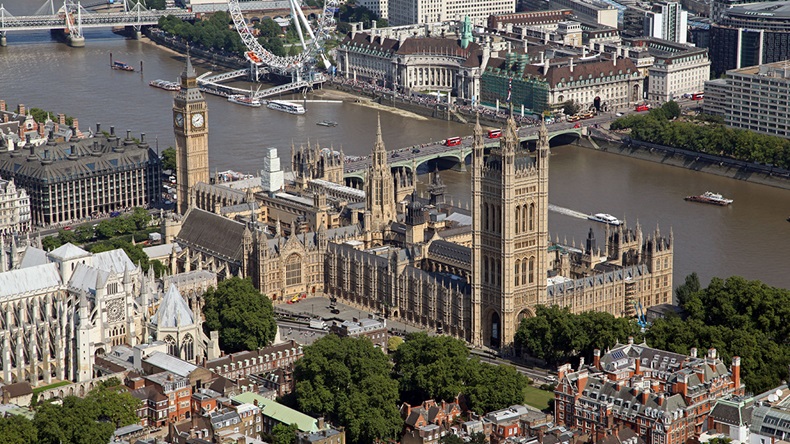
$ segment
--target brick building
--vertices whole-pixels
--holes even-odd
[[[603,356],[596,349],[593,366],[584,366],[583,361],[575,373],[567,363],[559,368],[559,382],[555,392],[555,423],[577,428],[593,436],[594,441],[602,439],[618,427],[628,427],[638,434],[646,444],[680,444],[697,437],[705,430],[708,415],[717,400],[726,396],[744,394],[744,388],[740,380],[740,358],[734,356],[730,370],[718,357],[715,349],[711,348],[705,356],[697,358],[697,350],[693,348],[688,356],[650,348],[644,343],[635,345],[631,337],[627,344],[619,344]]]

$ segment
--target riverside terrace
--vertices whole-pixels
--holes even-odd
[[[443,140],[389,151],[388,163],[391,168],[402,168],[410,171],[413,165],[418,168],[425,163],[435,159],[447,162],[449,164],[457,164],[463,168],[461,161],[471,154],[472,150],[473,136],[468,136],[461,139],[461,145],[446,146]],[[551,125],[553,131],[549,132],[549,139],[559,136],[568,136],[578,138],[587,135],[587,127],[593,124],[607,122],[612,119],[610,114],[601,114],[583,122],[584,126],[575,129],[576,122],[562,122]],[[353,186],[363,182],[370,163],[370,158],[368,156],[347,162],[344,166],[344,175],[347,185]],[[539,125],[519,128],[519,136],[522,143],[537,140],[537,133]],[[499,139],[486,139],[485,147],[499,146]]]

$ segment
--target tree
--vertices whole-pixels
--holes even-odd
[[[468,444],[486,444],[486,437],[485,433],[481,432],[475,432],[477,433],[473,433],[470,437],[471,438]]]
[[[204,326],[207,332],[214,330],[219,331],[220,346],[226,352],[230,353],[246,350],[255,350],[266,346],[274,340],[277,329],[271,300],[263,295],[254,288],[250,280],[234,277],[223,281],[215,289],[211,288],[204,294],[205,303],[203,311],[206,319]]]
[[[273,428],[271,434],[273,438],[274,444],[293,444],[296,439],[296,433],[298,430],[298,426],[295,424],[286,425],[282,423],[277,423]]]
[[[676,299],[679,305],[684,306],[690,300],[692,296],[697,294],[701,289],[699,278],[696,272],[694,272],[686,277],[684,283],[675,289],[675,293]]]
[[[295,363],[296,394],[298,406],[304,411],[324,416],[345,426],[348,442],[371,443],[377,440],[395,438],[400,432],[403,423],[397,407],[398,395],[398,383],[390,377],[391,366],[386,356],[366,338],[352,338],[329,335],[304,348],[304,356]]]
[[[174,175],[176,172],[176,151],[174,147],[169,147],[162,151],[162,164],[161,166],[162,170],[170,170]]]
[[[402,398],[411,403],[417,404],[426,399],[433,399],[451,401],[463,392],[470,380],[470,370],[469,351],[463,341],[447,336],[429,336],[426,332],[410,333],[403,344],[398,347],[393,359],[395,364],[394,373],[399,381]]]
[[[62,407],[48,403],[41,406],[37,412],[33,422],[38,432],[38,439],[40,443],[51,444],[69,443],[78,444],[89,444],[109,441],[116,427],[111,423],[98,420],[101,411],[95,400],[89,399],[82,399],[72,396],[64,398]]]
[[[581,107],[579,103],[572,100],[568,100],[563,103],[563,113],[566,115],[571,116],[576,114],[580,111]]]
[[[107,421],[115,425],[115,427],[121,427],[133,424],[139,421],[136,411],[140,403],[140,401],[131,395],[125,387],[120,382],[117,378],[110,378],[102,383],[91,391],[85,399],[95,402],[98,409],[98,421]]]
[[[517,404],[521,404],[524,399],[524,389],[527,384],[527,378],[510,365],[493,365],[480,362],[474,359],[472,381],[465,390],[469,407],[473,411],[482,414],[492,411],[502,409]]]
[[[0,417],[0,434],[3,438],[3,443],[8,444],[35,444],[39,442],[36,429],[31,421],[24,417],[16,415],[6,417]]]
[[[389,352],[392,353],[396,352],[400,345],[404,343],[404,339],[399,336],[393,336],[395,335],[388,337],[388,343],[387,347]]]

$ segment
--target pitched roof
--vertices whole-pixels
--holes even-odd
[[[261,410],[262,414],[285,424],[296,424],[300,432],[314,432],[318,431],[317,420],[303,413],[252,392],[246,392],[232,398],[233,402],[255,404],[256,400],[258,406]]]
[[[27,268],[35,266],[43,265],[49,263],[49,259],[46,251],[32,246],[28,246],[25,250],[19,268]]]
[[[131,271],[137,268],[123,249],[117,249],[98,253],[93,255],[93,266],[101,270],[119,274],[124,273],[127,268]]]
[[[74,270],[68,284],[70,288],[78,289],[87,292],[93,292],[98,287],[104,287],[111,273],[79,262]]]
[[[0,298],[23,294],[31,294],[60,286],[62,284],[60,275],[57,268],[57,264],[51,263],[22,269],[8,271],[0,274]]]
[[[435,240],[430,243],[428,250],[430,255],[438,259],[445,259],[460,262],[471,267],[471,248],[452,242],[441,240]]]
[[[196,369],[198,368],[197,366],[181,359],[165,353],[159,352],[154,352],[143,360],[146,362],[166,372],[170,372],[179,376],[186,377]]]
[[[49,253],[49,256],[56,259],[65,260],[71,260],[83,257],[90,256],[90,253],[70,243],[67,243],[59,247]]]
[[[242,242],[245,225],[230,219],[193,207],[186,215],[180,231],[176,239],[179,243],[198,248],[230,260],[240,261],[242,253]]]
[[[167,328],[190,325],[195,323],[192,311],[174,284],[172,283],[154,315],[151,319],[152,324]]]

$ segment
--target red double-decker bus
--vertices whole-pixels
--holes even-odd
[[[461,144],[462,140],[460,137],[451,137],[445,140],[445,146],[456,146]]]
[[[638,112],[649,111],[649,107],[647,105],[643,104],[642,105],[638,105],[635,107],[635,111]]]
[[[691,100],[703,100],[704,98],[704,93],[695,93],[691,95]]]
[[[502,134],[501,130],[499,129],[492,129],[494,130],[489,130],[488,133],[487,137],[490,139],[500,138]]]

